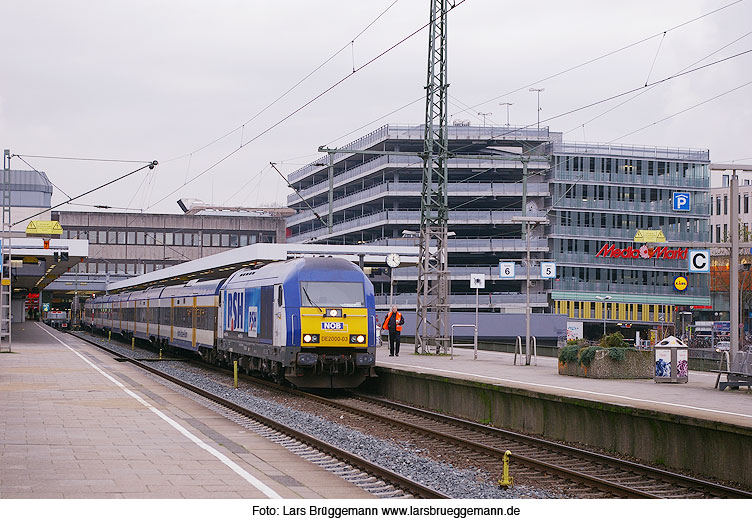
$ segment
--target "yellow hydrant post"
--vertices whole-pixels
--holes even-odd
[[[132,352],[135,348],[135,337],[132,337]]]
[[[234,388],[237,389],[238,387],[238,364],[237,360],[233,361],[234,371]]]
[[[509,475],[509,458],[511,455],[511,451],[507,450],[503,457],[503,472],[502,479],[497,483],[502,487],[507,488],[513,486],[513,477]]]
[[[108,342],[112,341],[111,340],[111,331],[108,331]]]

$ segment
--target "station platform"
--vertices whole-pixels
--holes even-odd
[[[370,494],[212,411],[193,400],[173,390],[131,364],[119,362],[97,348],[34,321],[13,326],[13,352],[0,355],[0,498],[233,498],[270,499],[373,498]]]
[[[658,411],[689,417],[720,422],[752,428],[752,392],[743,390],[738,391],[726,390],[722,392],[713,388],[718,374],[698,371],[690,371],[688,384],[659,384],[650,379],[595,379],[562,375],[558,375],[558,359],[551,357],[537,357],[537,364],[521,365],[525,359],[518,356],[515,366],[513,353],[479,350],[476,360],[472,349],[455,347],[453,360],[449,355],[415,355],[413,344],[403,343],[399,357],[389,357],[388,346],[381,346],[377,352],[377,366],[420,373],[428,373],[447,377],[531,390],[537,392],[592,400],[600,402]]]

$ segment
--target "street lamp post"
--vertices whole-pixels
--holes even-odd
[[[541,111],[540,103],[540,93],[545,90],[543,89],[545,88],[530,88],[529,91],[534,92],[532,91],[537,92],[537,113],[538,117],[537,122],[537,128],[539,132],[540,130],[540,109]]]
[[[478,115],[483,117],[483,127],[487,126],[486,125],[486,116],[491,115],[492,115],[492,112],[488,112],[484,113],[482,112],[478,112]]]
[[[505,105],[506,107],[507,118],[506,122],[506,126],[509,127],[510,126],[510,122],[509,113],[510,110],[509,107],[514,104],[510,102],[506,102],[502,103],[499,103],[499,105]]]
[[[611,299],[611,296],[606,295],[608,296],[596,296],[597,299],[603,301],[603,335],[605,338],[606,334],[606,301]]]

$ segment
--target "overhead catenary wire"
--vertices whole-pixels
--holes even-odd
[[[594,121],[604,116],[650,91],[656,87],[651,87],[650,89],[643,92],[638,93],[624,101],[621,102],[591,118],[579,125],[565,132],[565,134],[569,133]],[[677,72],[675,73],[680,73],[700,63],[706,59],[729,47],[752,34],[752,31],[750,31],[739,37],[719,48],[686,66]]]
[[[531,87],[575,70],[631,48],[682,27],[726,9],[746,0],[737,0],[704,14],[667,29],[636,41],[632,43],[606,53],[599,56],[563,70],[557,73],[553,74],[497,96],[469,107],[472,110],[484,105],[495,101],[499,99]]]
[[[645,85],[647,85],[657,60],[661,48],[666,36],[666,32],[664,32],[662,37],[660,41],[655,55],[649,71],[645,82]]]
[[[152,169],[159,163],[155,160],[150,163],[118,177],[67,200],[38,212],[30,216],[15,222],[10,225],[15,226],[24,222],[30,220],[39,215],[47,212],[85,196],[130,176],[147,168]]]
[[[15,156],[30,158],[51,159],[63,160],[82,161],[107,162],[120,163],[135,163],[148,164],[152,162],[141,160],[115,159],[103,158],[79,157],[69,157],[61,156],[41,155],[15,154]]]
[[[617,99],[633,93],[648,89],[652,87],[702,70],[748,54],[752,52],[752,48],[707,64],[702,66],[672,75],[646,85],[642,85],[599,100],[553,116],[545,119],[541,119],[540,123],[549,122],[562,117]],[[491,139],[502,138],[514,133],[532,128],[537,122],[513,129],[492,137]]]
[[[752,80],[747,82],[709,98],[691,106],[656,121],[613,139],[610,143],[611,143],[641,131],[679,115],[729,94],[752,84]]]
[[[289,94],[344,51],[349,47],[354,46],[354,42],[361,36],[394,6],[400,0],[395,0],[354,37],[315,68],[290,87],[280,95],[239,126],[229,131],[199,148],[188,153],[165,160],[163,163],[168,163],[197,153],[213,145],[243,128]],[[353,53],[353,73],[355,73],[354,58],[354,50]],[[243,143],[241,134],[241,149]]]
[[[270,163],[271,167],[280,175],[290,188],[292,188],[298,195],[304,203],[313,213],[318,220],[326,227],[328,225],[323,219],[307,201],[289,181],[282,172],[278,169],[274,163]]]
[[[28,162],[20,155],[15,154],[10,157],[16,157],[20,159],[24,163],[35,172],[41,176],[43,176],[41,172],[39,171]],[[47,178],[47,179],[53,187],[62,193],[70,199],[72,197],[54,183],[51,179]]]
[[[349,73],[322,91],[294,110],[260,132],[250,139],[221,158],[199,173],[182,185],[170,192],[146,208],[147,211],[158,204],[162,202],[184,187],[196,180],[247,146],[268,133],[333,90],[357,73],[371,65],[414,36],[430,25],[432,22],[431,20],[419,28],[415,30],[373,57],[357,68],[353,72]],[[463,4],[467,0],[459,0],[446,11],[448,12]]]

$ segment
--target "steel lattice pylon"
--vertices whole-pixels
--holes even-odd
[[[430,353],[430,348],[434,347],[437,354],[448,350],[449,282],[447,241],[448,233],[447,160],[448,156],[447,73],[447,0],[431,0],[431,23],[429,27],[429,47],[423,159],[420,238],[416,317],[415,352],[419,354]]]

